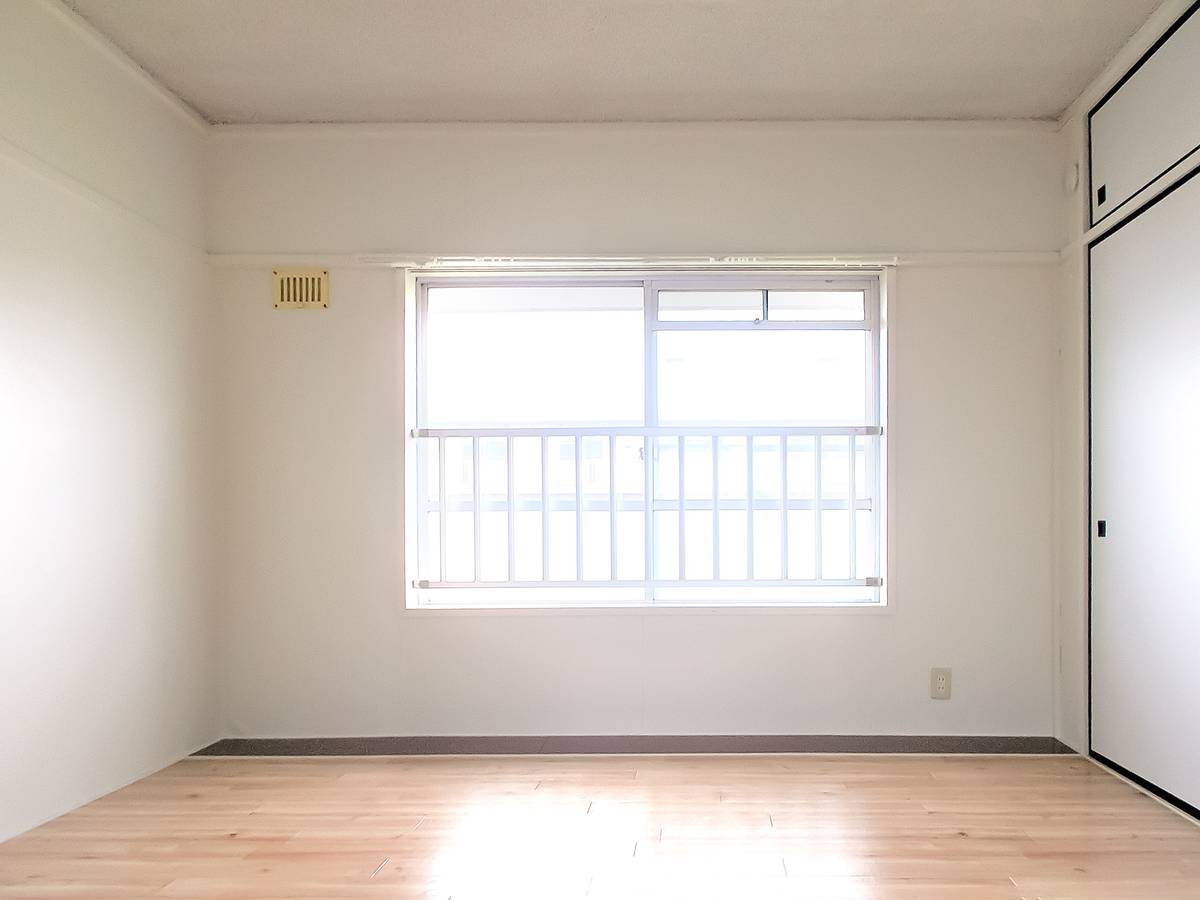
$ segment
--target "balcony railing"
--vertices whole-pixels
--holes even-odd
[[[412,433],[418,456],[420,570],[414,586],[423,589],[503,587],[524,588],[746,586],[879,587],[880,430],[879,426],[761,427],[622,427],[600,428],[420,428]],[[562,537],[573,536],[573,553],[561,546]]]

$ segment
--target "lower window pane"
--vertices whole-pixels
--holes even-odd
[[[452,506],[447,516],[446,539],[446,570],[444,580],[454,582],[469,582],[475,580],[474,565],[474,534],[473,517],[470,511],[456,511]]]
[[[492,582],[508,580],[507,542],[508,534],[507,511],[502,509],[498,511],[486,510],[481,514],[480,529],[481,543],[479,580]]]
[[[743,580],[747,578],[747,516],[745,510],[721,510],[719,518],[720,552],[719,567],[720,579]]]
[[[779,510],[756,510],[754,514],[754,549],[755,553],[753,575],[755,579],[778,579],[782,577],[781,560],[782,538]]]
[[[540,581],[542,577],[542,518],[540,509],[536,508],[529,510],[520,509],[516,514],[515,529],[515,581]]]
[[[674,510],[656,512],[654,524],[655,562],[655,578],[662,580],[674,580],[679,578],[679,529],[678,512]]]
[[[814,513],[810,510],[790,510],[788,516],[788,538],[789,552],[788,573],[791,578],[811,579],[816,577],[814,519]]]
[[[845,579],[850,577],[849,568],[849,516],[847,510],[824,510],[821,517],[822,525],[822,579]]]
[[[691,579],[713,579],[713,518],[710,510],[699,511],[690,510],[685,513],[685,524],[686,578]]]
[[[645,522],[644,513],[640,510],[630,512],[622,511],[618,514],[617,549],[617,579],[622,580],[641,580],[645,578],[644,547]]]

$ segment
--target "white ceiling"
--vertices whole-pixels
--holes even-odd
[[[1059,115],[1157,6],[1160,0],[68,0],[68,4],[179,96],[212,122],[611,121],[701,120],[1049,118]]]

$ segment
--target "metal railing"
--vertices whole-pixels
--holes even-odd
[[[881,428],[877,426],[671,427],[618,426],[574,428],[418,428],[411,435],[418,449],[420,527],[418,541],[433,542],[429,522],[436,516],[436,549],[413,584],[420,589],[500,587],[616,587],[759,586],[876,587],[882,583],[877,574]],[[520,513],[540,515],[540,578],[517,577],[517,520]],[[472,578],[447,578],[449,515],[470,516]],[[723,513],[744,514],[745,576],[721,577]],[[643,523],[642,577],[619,577],[619,521],[635,512]],[[574,577],[551,577],[552,514],[574,515]],[[689,577],[688,520],[705,513],[711,515],[711,577]],[[585,514],[607,519],[607,578],[587,577],[585,568]],[[485,513],[505,522],[505,577],[481,578]],[[803,574],[790,564],[794,542],[789,533],[791,513],[811,514],[810,565]],[[755,512],[776,512],[778,549],[778,566],[755,568],[765,538],[756,532]],[[675,576],[671,577],[658,542],[658,516],[677,515]],[[641,471],[638,491],[619,486],[618,448],[636,448]],[[530,464],[522,470],[537,489],[517,490],[516,442],[534,445],[535,479]],[[769,489],[756,484],[757,457],[778,457]],[[867,565],[860,559],[860,514],[866,512],[869,525]],[[573,470],[573,479],[552,479],[552,441],[560,463]],[[831,573],[825,557],[835,541],[847,564]],[[460,477],[448,488],[448,450],[453,444]],[[845,528],[830,529],[824,514],[845,511]],[[491,470],[502,470],[505,477],[482,484],[485,457]],[[585,479],[585,447],[607,451],[588,455],[589,479]],[[662,464],[664,453],[673,454],[675,473]],[[743,483],[730,490],[735,470]],[[736,465],[738,457],[745,459],[744,473]],[[626,465],[624,481],[633,481]],[[800,473],[795,459],[805,460]]]

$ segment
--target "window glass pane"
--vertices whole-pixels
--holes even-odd
[[[643,415],[643,290],[639,287],[466,287],[430,287],[425,332],[425,422],[429,427],[556,426],[592,424],[641,424]]]
[[[570,437],[550,437],[547,441],[548,465],[548,487],[550,494],[549,531],[549,579],[553,581],[576,580],[575,455],[575,439]]]
[[[425,475],[419,487],[422,505],[418,514],[423,517],[418,527],[419,565],[418,578],[435,582],[441,580],[440,563],[440,523],[439,466],[438,441],[434,439],[421,439],[414,444],[418,455],[418,471]]]
[[[666,321],[754,321],[762,318],[763,292],[758,290],[745,291],[659,291],[658,296],[658,319]]]
[[[773,290],[768,293],[768,318],[773,321],[860,321],[864,320],[865,300],[863,291],[779,291]]]
[[[713,516],[710,510],[690,510],[686,511],[685,530],[685,578],[707,580],[713,578]]]
[[[861,424],[868,420],[865,398],[868,355],[868,331],[821,330],[817,331],[684,331],[660,332],[657,336],[658,358],[658,411],[661,424],[766,425]]]
[[[479,443],[480,465],[480,495],[481,505],[480,528],[480,568],[478,579],[482,581],[503,581],[508,579],[508,572],[507,459],[507,449],[505,438],[480,438]]]
[[[617,514],[617,557],[616,578],[622,580],[645,579],[645,465],[646,445],[642,437],[617,437],[614,442],[615,448],[614,467]]]
[[[585,437],[582,441],[581,478],[583,506],[582,521],[582,576],[584,580],[608,580],[611,572],[609,501],[609,440],[599,437]]]
[[[777,579],[782,577],[782,526],[781,517],[782,505],[781,488],[782,460],[780,439],[776,437],[756,437],[753,441],[752,463],[753,467],[753,490],[756,506],[754,513],[754,577],[761,579]]]
[[[445,486],[447,506],[446,519],[446,571],[442,574],[443,580],[459,582],[475,581],[473,497],[474,489],[472,442],[470,438],[447,438],[445,442]]]
[[[797,509],[788,511],[788,574],[790,578],[801,579],[811,579],[816,577],[815,513],[812,509]]]
[[[542,467],[540,439],[531,437],[518,437],[513,439],[513,463],[514,489],[516,508],[514,519],[514,580],[533,581],[541,580],[543,572],[542,557],[542,500],[541,487]]]

